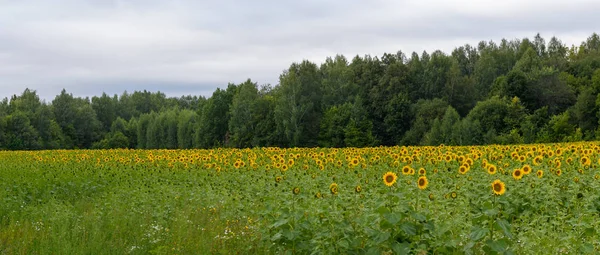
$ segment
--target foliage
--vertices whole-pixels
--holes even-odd
[[[349,148],[282,148],[187,150],[138,150],[120,149],[102,150],[0,151],[0,198],[0,252],[10,254],[39,253],[96,254],[170,254],[174,253],[233,254],[482,254],[562,253],[595,254],[600,253],[600,194],[596,191],[600,186],[598,169],[600,144],[596,142],[524,145],[389,147]],[[456,120],[456,111],[449,107],[445,114]],[[522,172],[515,179],[517,169]],[[120,137],[121,131],[113,130]]]
[[[18,150],[112,148],[118,147],[183,149],[228,147],[243,148],[272,146],[287,147],[349,147],[439,144],[453,145],[535,143],[593,140],[600,136],[600,49],[600,37],[595,32],[578,46],[566,47],[556,36],[547,41],[538,34],[531,38],[493,41],[457,47],[448,54],[441,51],[405,54],[401,51],[375,56],[355,56],[351,60],[342,55],[327,58],[319,65],[307,60],[291,64],[279,77],[278,84],[259,84],[249,79],[239,84],[229,83],[226,88],[218,88],[209,98],[193,95],[167,97],[163,92],[137,91],[112,96],[105,93],[91,98],[76,97],[64,90],[47,102],[41,99],[34,90],[25,89],[22,94],[7,97],[0,101],[0,149]],[[445,114],[449,105],[458,114]]]

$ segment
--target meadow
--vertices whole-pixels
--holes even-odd
[[[455,147],[448,146],[424,147],[389,147],[333,149],[325,148],[279,148],[188,150],[72,150],[0,152],[0,254],[563,254],[600,253],[600,171],[599,142],[581,143]]]

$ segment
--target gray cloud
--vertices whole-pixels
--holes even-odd
[[[214,89],[226,86],[228,82],[238,83],[250,78],[259,83],[276,84],[280,73],[292,63],[306,59],[319,63],[329,56],[344,54],[349,57],[367,54],[376,55],[401,50],[406,53],[439,50],[448,52],[464,43],[476,44],[480,41],[533,37],[538,31],[547,39],[555,35],[567,45],[578,44],[597,29],[597,12],[600,8],[600,2],[591,0],[557,1],[493,1],[489,0],[475,1],[462,0],[442,1],[375,0],[371,1],[348,0],[344,1],[271,1],[267,0],[247,1],[224,0],[220,1],[96,0],[44,1],[40,0],[0,1],[0,98],[21,92],[27,87],[37,90],[42,97],[50,100],[64,88],[78,96],[92,96],[106,92],[111,94],[143,89],[164,91],[167,95],[199,94],[209,96]]]

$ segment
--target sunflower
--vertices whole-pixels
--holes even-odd
[[[496,195],[502,195],[504,194],[506,190],[505,188],[505,184],[501,181],[498,179],[494,181],[491,186],[492,186],[493,193]]]
[[[542,170],[538,170],[537,173],[536,172],[538,178],[542,178],[544,173]]]
[[[542,156],[538,156],[533,159],[533,164],[536,166],[540,166],[538,165],[542,164],[543,158]]]
[[[577,183],[579,182],[579,178],[578,177],[574,177],[574,182]]]
[[[459,169],[459,173],[464,174],[466,174],[468,170],[467,169],[464,165],[461,165]]]
[[[583,166],[589,166],[591,164],[591,160],[586,156],[585,156],[581,158],[580,161]]]
[[[516,180],[520,180],[523,176],[523,174],[522,169],[515,169],[512,174],[513,178]]]
[[[562,173],[561,169],[557,169],[555,173],[556,173],[557,176],[560,176]]]
[[[402,169],[402,174],[405,175],[409,175],[410,173],[410,168],[411,170],[410,166],[404,166]]]
[[[396,174],[391,172],[388,172],[383,175],[383,180],[384,184],[390,187],[395,183],[397,179],[397,175]]]
[[[571,164],[573,160],[570,156],[569,158],[566,159],[566,163],[569,164]]]
[[[282,178],[281,176],[277,176],[275,179],[275,180],[277,183],[281,182]]]
[[[322,194],[319,192],[318,191],[315,195],[315,198],[322,198]]]
[[[330,192],[334,195],[337,195],[338,193],[338,185],[336,183],[332,183],[329,187]]]
[[[419,189],[424,190],[426,187],[427,189],[428,184],[428,180],[427,180],[426,176],[422,176],[420,177],[419,178],[417,184]]]
[[[298,195],[300,192],[300,188],[298,187],[294,187],[292,191],[294,195]]]
[[[361,193],[362,189],[360,185],[357,185],[355,188],[355,192],[357,193]]]
[[[452,192],[450,195],[451,198],[453,199],[457,198],[457,193],[456,192]]]
[[[493,175],[497,172],[497,169],[495,165],[489,164],[487,168],[487,170],[488,174]]]
[[[532,169],[531,166],[530,166],[527,164],[525,165],[520,169],[524,172],[522,173],[526,175],[530,173],[531,173]]]
[[[426,175],[426,170],[424,168],[420,168],[418,172],[420,176],[421,175],[422,177],[422,175]]]
[[[428,197],[429,199],[429,200],[433,201],[434,200],[434,196],[431,192]]]

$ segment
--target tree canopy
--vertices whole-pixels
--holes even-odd
[[[555,142],[600,139],[600,37],[595,32],[579,45],[568,47],[555,37],[547,41],[538,34],[534,38],[481,42],[477,45],[457,46],[450,54],[440,51],[405,54],[401,51],[384,54],[380,57],[367,55],[348,58],[342,55],[326,58],[321,65],[306,60],[291,64],[279,77],[279,83],[260,85],[251,80],[218,89],[209,97],[189,95],[173,99],[160,92],[138,91],[113,96],[104,94],[90,98],[79,98],[64,90],[50,102],[42,101],[35,90],[25,89],[22,94],[4,98],[0,103],[0,149],[14,150],[110,148],[160,148],[177,149],[227,147],[359,147],[385,145],[464,145]]]

